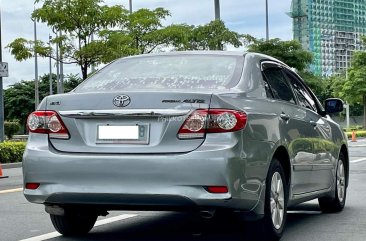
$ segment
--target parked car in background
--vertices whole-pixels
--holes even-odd
[[[316,97],[299,76],[285,64],[271,57],[254,53],[224,52],[175,52],[168,53],[143,55],[119,59],[102,69],[82,83],[70,93],[46,97],[35,112],[29,115],[27,123],[30,133],[23,164],[25,196],[30,202],[44,204],[56,230],[65,235],[75,235],[89,232],[99,215],[105,215],[110,210],[195,210],[205,217],[212,217],[217,210],[232,212],[239,216],[252,221],[253,225],[261,230],[255,234],[263,240],[277,240],[281,238],[286,221],[287,207],[317,198],[323,212],[338,212],[344,208],[348,183],[349,161],[346,137],[340,127],[327,114],[343,111],[343,102],[338,99],[328,99],[323,107]]]

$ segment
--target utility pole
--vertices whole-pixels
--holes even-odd
[[[95,71],[95,64],[92,64],[91,67],[91,69],[92,75]],[[95,41],[94,40],[94,34],[92,34],[91,37],[91,42]]]
[[[57,94],[61,93],[60,92],[60,77],[59,60],[59,45],[60,44],[56,43],[56,73],[57,77],[56,78],[57,90]],[[58,38],[58,34],[56,32],[56,38]]]
[[[0,75],[0,143],[4,141],[4,105],[3,88],[3,79]],[[1,5],[0,7],[0,62],[2,62],[2,45],[1,20]]]
[[[346,80],[348,80],[348,44],[346,41],[345,47],[346,61]]]
[[[129,0],[129,9],[131,15],[133,11],[132,6],[132,0]]]
[[[346,127],[349,128],[350,126],[350,106],[347,102],[345,106],[346,110]],[[348,79],[348,44],[346,41],[345,46],[346,62],[346,82]]]
[[[62,46],[62,42],[60,42],[60,49],[59,47],[60,55],[60,90],[59,88],[60,92],[60,93],[64,93],[64,82],[63,65],[63,59]],[[62,37],[62,33],[60,30],[59,35],[61,37]]]
[[[53,88],[52,73],[52,60],[50,55],[49,60],[49,95],[52,95],[53,93]],[[49,47],[51,50],[51,42],[52,38],[50,34],[49,36],[49,40],[48,45],[49,43]]]
[[[35,110],[36,110],[39,104],[39,88],[38,71],[38,56],[36,50],[34,50],[35,64]],[[34,39],[36,45],[37,43],[37,32],[36,19],[34,19]]]
[[[221,16],[220,15],[220,0],[214,0],[215,14],[215,20],[220,20]]]
[[[269,20],[268,5],[268,0],[265,0],[266,8],[266,40],[269,41]]]

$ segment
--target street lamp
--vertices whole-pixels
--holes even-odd
[[[132,0],[129,0],[129,9],[131,15],[133,11],[132,8]]]
[[[49,59],[49,95],[52,95],[53,94],[53,90],[52,75],[52,59],[50,54]],[[51,42],[52,38],[50,34],[49,36],[49,40],[48,44],[51,51]]]
[[[346,112],[346,127],[349,128],[350,126],[350,107],[348,103],[347,102],[345,106]],[[347,40],[346,41],[345,46],[346,62],[346,82],[348,79],[348,48],[349,46]]]
[[[268,0],[265,0],[266,10],[266,40],[269,41],[269,21],[268,6]]]
[[[220,20],[220,0],[214,0],[215,12],[215,20]]]
[[[35,63],[35,110],[36,110],[39,104],[39,88],[38,71],[38,56],[35,47],[34,51]],[[34,19],[34,43],[36,46],[37,42],[37,28],[36,19]]]
[[[4,106],[3,89],[3,79],[0,75],[0,143],[4,141]],[[2,37],[1,28],[1,5],[0,7],[0,62],[2,62],[2,40],[1,35]]]

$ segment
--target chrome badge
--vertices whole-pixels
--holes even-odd
[[[113,103],[114,105],[118,107],[125,107],[129,105],[131,101],[131,98],[127,95],[119,95],[115,97],[114,96]]]

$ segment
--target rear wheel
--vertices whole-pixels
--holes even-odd
[[[68,211],[70,212],[66,212],[64,216],[52,215],[51,213],[50,217],[53,225],[56,230],[60,233],[66,236],[71,236],[82,235],[88,233],[93,227],[97,219],[98,215],[94,214],[88,214],[72,212]]]
[[[347,189],[346,182],[346,177],[347,179],[345,165],[344,166],[345,160],[343,154],[342,153],[339,158],[337,166],[336,175],[335,192],[334,197],[323,197],[318,199],[319,203],[319,205],[322,211],[328,213],[338,212],[342,211],[345,205],[346,199],[346,193]]]
[[[256,222],[252,223],[248,223],[250,229],[248,229],[248,233],[251,237],[252,240],[263,240],[274,241],[279,240],[282,236],[284,228],[286,222],[287,212],[287,186],[285,176],[282,165],[280,164],[278,160],[274,159],[271,164],[268,173],[266,183],[265,208],[265,213],[264,218]]]

